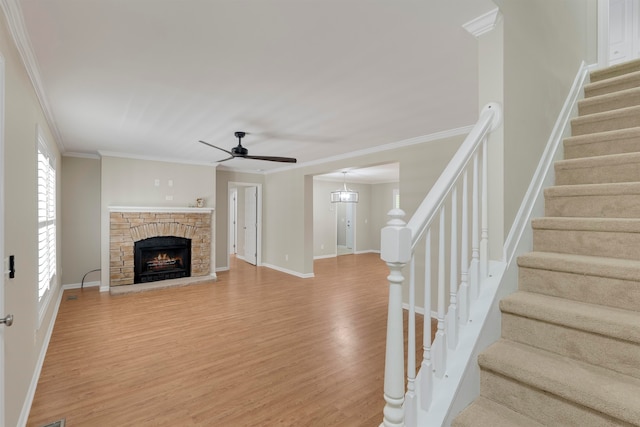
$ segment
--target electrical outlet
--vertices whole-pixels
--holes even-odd
[[[173,180],[171,179],[169,180],[168,181],[168,185],[169,187],[173,187]]]
[[[320,247],[321,250],[325,249],[324,248],[324,244],[321,244]]]
[[[155,179],[154,181],[154,185],[157,187],[161,186],[160,185],[160,179]]]
[[[173,199],[173,196],[171,195],[167,195],[166,197],[165,195],[165,200],[170,201],[174,200]]]
[[[289,257],[288,259],[288,254],[285,254],[285,261],[288,261]]]

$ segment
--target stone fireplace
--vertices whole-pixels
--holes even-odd
[[[152,284],[177,285],[186,284],[215,278],[213,240],[213,210],[206,208],[125,208],[111,207],[109,219],[109,244],[110,252],[109,261],[110,267],[109,276],[110,290],[124,291],[130,285],[136,286]]]

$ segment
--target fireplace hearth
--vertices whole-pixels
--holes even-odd
[[[149,238],[135,242],[134,247],[134,283],[145,283],[163,280],[174,279],[186,277],[190,277],[191,273],[191,239],[173,236],[161,236]]]

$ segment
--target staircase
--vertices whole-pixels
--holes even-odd
[[[591,83],[585,86],[585,97],[578,105],[579,117],[572,120],[572,136],[564,140],[565,159],[555,164],[555,186],[545,189],[545,217],[532,220],[534,251],[519,257],[519,291],[501,300],[502,322],[502,338],[487,349],[478,358],[481,374],[481,395],[454,420],[452,426],[640,426],[640,60],[591,73]]]

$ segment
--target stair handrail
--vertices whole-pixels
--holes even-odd
[[[403,222],[404,212],[400,209],[392,209],[388,214],[390,219],[381,232],[381,258],[389,267],[389,294],[384,389],[385,403],[382,426],[416,426],[419,410],[428,411],[432,401],[434,376],[441,379],[445,376],[447,351],[456,349],[459,324],[468,322],[470,300],[477,297],[480,283],[488,274],[487,180],[488,135],[502,124],[502,109],[498,103],[489,103],[481,110],[479,119],[443,171],[408,223]],[[424,325],[424,353],[419,381],[416,374],[415,344],[415,263],[414,254],[417,244],[424,237],[425,244]],[[436,216],[440,216],[438,264],[433,270],[437,272],[438,324],[435,342],[431,343],[431,228]],[[405,392],[403,310],[403,268],[410,263],[407,368],[407,388]],[[449,272],[450,284],[449,309],[445,314],[445,204],[449,200],[451,208]],[[457,189],[461,185],[463,189],[461,230],[458,232]],[[472,199],[472,231],[468,227],[468,199]],[[472,193],[468,189],[468,170],[473,162]],[[460,254],[460,287],[457,280],[458,255]],[[472,247],[468,243],[469,233],[473,239]],[[458,235],[462,242],[458,250]],[[472,258],[469,264],[469,252]]]
[[[479,119],[454,155],[406,225],[411,230],[413,250],[427,228],[431,224],[439,209],[466,166],[479,145],[488,134],[496,129],[502,122],[502,110],[499,104],[494,102],[488,104],[482,109]]]

